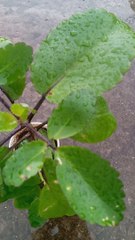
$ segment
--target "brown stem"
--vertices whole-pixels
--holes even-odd
[[[26,128],[30,130],[30,132],[34,133],[35,136],[39,139],[40,139],[48,144],[48,146],[50,146],[53,150],[57,150],[56,149],[51,143],[48,139],[41,134],[35,130],[33,126],[29,123],[25,123],[25,126],[28,127]]]
[[[10,106],[1,96],[0,98],[0,102],[9,110],[7,111],[12,111],[10,110]]]
[[[19,126],[11,132],[5,139],[0,142],[0,146],[4,145],[8,140],[10,140],[11,137],[24,128],[24,126]]]
[[[51,86],[41,97],[31,112],[28,117],[28,122],[31,122],[32,118],[34,117],[38,110],[39,109],[46,98],[49,92],[63,79],[61,78]]]

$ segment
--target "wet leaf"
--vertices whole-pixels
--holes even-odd
[[[116,127],[116,123],[115,119],[109,110],[106,102],[102,97],[98,97],[98,98],[93,95],[89,89],[84,89],[73,92],[62,101],[59,105],[53,112],[49,120],[48,125],[48,134],[49,138],[60,139],[70,137],[75,135],[75,139],[80,141],[89,142],[97,142],[103,140],[111,135],[115,131]]]
[[[78,147],[73,147],[70,146],[66,147],[60,147],[57,151],[56,158],[60,164],[57,167],[57,174],[58,180],[63,191],[71,206],[76,213],[83,219],[91,223],[95,223],[104,226],[114,226],[118,224],[122,220],[123,216],[122,214],[125,207],[123,199],[124,193],[122,189],[123,185],[118,177],[118,173],[115,169],[110,166],[109,162],[103,159],[99,156],[86,149]]]
[[[92,10],[72,16],[70,19],[63,22],[47,36],[47,38],[42,42],[40,47],[35,54],[32,66],[32,80],[38,92],[43,93],[49,89],[52,84],[59,82],[55,88],[51,92],[48,96],[48,100],[58,103],[73,91],[77,91],[83,88],[88,88],[96,94],[99,95],[112,88],[121,81],[124,73],[127,72],[130,67],[130,62],[135,56],[135,35],[132,29],[112,14],[100,9]]]

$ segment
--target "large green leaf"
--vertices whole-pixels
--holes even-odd
[[[104,10],[99,9],[97,10],[93,10],[80,14],[75,15],[68,20],[63,22],[55,29],[47,37],[41,44],[34,57],[34,61],[32,67],[32,80],[37,90],[42,93],[48,90],[54,83],[59,82],[57,86],[52,90],[48,97],[49,100],[57,103],[59,102],[73,91],[84,88],[89,88],[95,93],[100,95],[107,90],[112,88],[122,80],[122,75],[130,68],[130,62],[135,56],[135,35],[132,29],[112,14],[111,14]]]
[[[56,173],[56,163],[50,159],[46,159],[44,167],[46,176],[48,181],[48,184],[45,185],[41,192],[39,200],[39,215],[47,219],[50,218],[61,217],[65,215],[71,216],[75,214],[69,205],[61,189],[57,180]]]
[[[57,167],[57,174],[58,180],[61,186],[63,191],[69,202],[74,211],[83,219],[91,223],[96,223],[105,226],[113,226],[118,224],[123,217],[122,213],[125,208],[123,198],[124,194],[122,188],[122,184],[118,177],[118,174],[115,169],[113,169],[107,161],[103,159],[99,156],[93,153],[86,149],[78,147],[70,147],[60,147],[57,152],[56,158],[59,162],[59,165]]]
[[[7,132],[13,130],[16,126],[17,128],[17,121],[15,117],[9,113],[5,112],[0,112],[0,132]]]
[[[23,43],[18,43],[14,45],[13,44],[9,44],[4,48],[0,48],[0,86],[9,94],[12,99],[17,99],[22,93],[25,86],[25,75],[32,60],[32,48],[28,46]]]
[[[26,143],[21,147],[15,151],[9,159],[8,159],[4,168],[3,171],[4,180],[6,185],[18,187],[19,186],[25,181],[36,174],[42,167],[43,165],[44,160],[44,156],[46,149],[46,144],[43,142],[38,140],[28,143]]]
[[[59,104],[58,108],[54,110],[50,119],[48,123],[48,134],[49,138],[58,139],[66,138],[74,135],[81,132],[81,134],[75,135],[75,139],[83,141],[92,142],[99,141],[103,140],[111,135],[116,128],[116,122],[114,118],[110,112],[106,103],[104,99],[101,97],[96,98],[89,89],[82,89],[75,92],[73,92],[69,95]]]

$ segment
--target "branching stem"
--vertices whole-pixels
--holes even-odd
[[[29,123],[25,123],[25,126],[28,130],[29,128],[29,131],[35,135],[38,139],[40,139],[48,144],[48,146],[50,146],[54,151],[56,149],[51,143],[48,138],[45,137],[34,129],[34,127]]]
[[[38,110],[41,106],[44,101],[49,93],[62,79],[61,77],[60,79],[51,86],[41,97],[31,112],[28,117],[28,122],[32,122],[31,121],[37,112]]]
[[[24,128],[26,127],[23,126],[19,126],[11,132],[5,139],[0,142],[0,146],[4,145],[7,141],[9,141],[11,137]]]

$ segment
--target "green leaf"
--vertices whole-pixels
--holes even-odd
[[[5,112],[0,112],[0,132],[8,132],[12,130],[16,127],[17,127],[17,121],[15,117],[9,113]]]
[[[28,213],[28,217],[32,227],[38,227],[44,224],[44,223],[48,220],[44,218],[39,216],[38,210],[39,208],[39,198],[36,198],[32,203],[29,209]]]
[[[4,181],[6,185],[18,187],[19,186],[25,181],[36,174],[42,167],[43,166],[45,150],[46,150],[46,146],[44,142],[38,140],[36,141],[35,141],[28,143],[25,144],[14,152],[13,152],[12,156],[8,159],[5,166],[3,170]]]
[[[29,106],[26,104],[21,103],[19,104],[20,103],[16,103],[11,105],[11,109],[12,113],[19,117],[23,120],[26,120],[28,116],[29,112]]]
[[[112,88],[122,80],[122,75],[127,72],[130,66],[130,62],[135,56],[135,34],[131,28],[112,14],[100,9],[96,9],[83,13],[74,15],[70,19],[63,22],[47,36],[47,38],[42,42],[40,47],[35,54],[32,66],[32,81],[38,92],[43,93],[47,91],[54,83],[58,83],[56,87],[49,93],[48,100],[58,103],[73,91],[75,91],[84,88],[88,88],[96,94],[100,95],[107,90]]]
[[[44,187],[41,192],[39,200],[39,215],[47,219],[50,218],[61,217],[65,215],[71,216],[75,214],[69,205],[61,189],[57,180],[56,173],[56,163],[50,159],[46,159],[44,167],[45,172],[48,182],[48,184],[44,186]]]
[[[36,185],[36,186],[30,189],[29,188],[29,193],[27,192],[23,195],[16,198],[15,198],[14,202],[14,206],[19,209],[29,209],[31,205],[31,204],[35,198],[35,197],[39,196],[40,190],[39,186]]]
[[[8,148],[4,146],[5,147],[0,147],[0,168],[3,168],[8,158],[11,156],[12,152],[13,151],[8,150],[10,149]]]
[[[32,177],[23,183],[21,186],[17,187],[9,186],[5,185],[4,180],[3,182],[3,177],[1,174],[2,180],[2,184],[1,189],[2,187],[3,191],[0,191],[0,202],[3,202],[9,200],[7,199],[11,199],[15,198],[16,200],[16,207],[25,209],[24,208],[29,206],[30,200],[33,201],[34,196],[33,192],[35,192],[35,197],[39,195],[40,188],[39,185],[40,184],[39,177],[37,176]],[[32,198],[31,196],[31,192],[33,196]]]
[[[116,121],[112,115],[109,111],[107,104],[102,97],[98,97],[98,98],[93,95],[89,89],[82,89],[76,92],[73,92],[68,96],[59,104],[58,108],[54,110],[48,123],[48,134],[49,138],[58,139],[66,138],[73,136],[78,133],[81,134],[76,135],[74,139],[89,142],[94,142],[103,140],[111,135],[115,131],[116,127]]]
[[[32,60],[32,48],[28,46],[23,43],[18,43],[14,45],[13,44],[9,44],[4,48],[0,48],[0,85],[10,96],[14,100],[20,97],[24,89],[25,85],[25,75]]]
[[[56,158],[59,162],[59,165],[57,167],[57,174],[58,180],[62,189],[70,204],[74,211],[83,219],[91,223],[95,223],[99,224],[103,226],[115,226],[121,221],[123,217],[122,213],[125,207],[123,199],[124,193],[122,189],[122,183],[119,179],[116,170],[112,168],[108,162],[97,155],[93,153],[86,149],[78,147],[70,147],[60,147],[57,152]]]
[[[95,108],[93,114],[92,113],[90,114],[89,110],[87,110],[88,114],[87,118],[87,122],[84,126],[83,130],[80,129],[80,132],[74,136],[72,136],[72,138],[78,141],[83,142],[92,143],[96,143],[102,141],[111,136],[114,131],[115,131],[117,127],[117,123],[115,118],[111,112],[110,111],[106,101],[102,97],[98,97],[95,102],[95,104],[94,106],[93,104],[93,109],[95,105]]]

